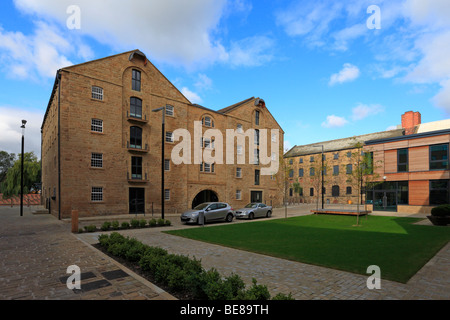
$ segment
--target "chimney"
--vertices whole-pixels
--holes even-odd
[[[402,128],[406,129],[405,130],[405,135],[415,134],[416,130],[416,126],[420,125],[421,123],[421,116],[420,112],[418,112],[408,111],[403,114],[401,118],[402,124]]]

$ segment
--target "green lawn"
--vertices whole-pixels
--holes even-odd
[[[361,217],[359,227],[352,226],[356,223],[356,217],[325,215],[310,215],[293,218],[261,221],[249,223],[229,224],[205,227],[196,227],[180,230],[166,232],[171,234],[272,256],[366,275],[368,265],[379,265],[382,278],[405,283],[445,245],[450,239],[450,228],[445,227],[412,225],[421,219],[373,216]]]

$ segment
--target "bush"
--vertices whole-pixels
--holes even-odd
[[[85,226],[84,229],[88,232],[95,232],[97,229],[95,225],[87,225],[89,226]]]
[[[103,223],[101,227],[102,232],[103,231],[105,231],[109,230],[110,226],[111,228],[111,222],[107,222],[107,221]]]
[[[131,225],[127,222],[122,222],[121,227],[121,229],[128,229],[130,226]]]
[[[165,220],[165,224],[166,226],[170,226],[171,225],[171,221],[169,220]]]
[[[288,295],[281,293],[279,293],[273,297],[272,300],[294,300],[294,299],[291,294],[290,292]]]
[[[135,219],[132,219],[130,223],[132,228],[138,228],[139,226],[139,220]]]
[[[161,218],[159,220],[158,218],[157,224],[160,226],[164,226],[165,224],[165,220]]]
[[[114,230],[118,230],[119,228],[119,222],[117,221],[113,221],[112,224],[112,229]]]
[[[145,219],[141,219],[139,222],[139,227],[144,228],[145,227],[147,223]]]
[[[432,208],[431,213],[432,217],[433,216],[439,217],[450,216],[450,205],[448,204],[443,204],[445,205],[440,205],[436,207]]]
[[[149,222],[149,226],[152,227],[156,226],[157,223],[155,219],[151,219]]]
[[[242,292],[238,297],[238,299],[243,300],[269,300],[270,298],[270,294],[266,285],[259,285],[257,284],[257,280],[253,278],[252,281],[252,287],[246,291]]]

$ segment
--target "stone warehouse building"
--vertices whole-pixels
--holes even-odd
[[[376,210],[409,212],[413,213],[420,212],[429,213],[433,206],[445,203],[450,203],[449,182],[450,177],[449,164],[450,120],[445,120],[421,124],[421,113],[409,111],[402,115],[402,123],[397,129],[393,130],[316,143],[311,145],[296,146],[284,155],[288,169],[289,191],[289,198],[311,203],[321,200],[322,194],[318,194],[321,187],[321,163],[322,145],[324,149],[324,196],[325,204],[331,204],[362,203],[367,202],[370,209]],[[373,164],[375,186],[364,191],[364,186],[358,186],[349,179],[356,165],[354,155],[360,152]],[[294,193],[294,183],[298,183],[302,189],[301,195]],[[356,148],[357,144],[363,148]],[[362,190],[361,194],[356,190]]]
[[[250,163],[248,157],[244,164],[236,160],[251,152],[258,156],[264,139],[260,141],[258,133],[264,129],[279,131],[278,135],[272,134],[266,141],[269,152],[274,139],[282,146],[284,132],[266,107],[264,100],[253,97],[217,111],[193,104],[138,50],[120,54],[60,69],[57,74],[42,126],[42,200],[51,213],[61,218],[69,217],[72,210],[78,210],[80,216],[115,214],[161,213],[161,195],[162,137],[165,141],[164,164],[164,202],[165,212],[181,212],[205,201],[222,201],[230,203],[234,208],[241,207],[251,201],[259,201],[274,205],[281,204],[279,185],[283,172],[279,172],[275,175],[262,175],[261,171],[267,166],[258,161]],[[175,164],[172,160],[172,151],[179,142],[174,140],[174,131],[185,128],[191,135],[191,147],[200,146],[201,150],[209,149],[216,151],[216,137],[198,138],[193,130],[198,123],[203,134],[209,129],[218,129],[225,139],[227,129],[233,129],[236,133],[233,164],[220,163]],[[254,129],[257,137],[255,141],[245,138],[248,129]],[[165,110],[165,132],[162,136],[162,114]],[[164,106],[164,111],[151,112]]]

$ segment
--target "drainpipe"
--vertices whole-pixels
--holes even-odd
[[[60,110],[61,106],[60,101],[61,79],[61,75],[60,70],[57,71],[58,87],[58,220],[61,220],[61,147],[60,128]]]

